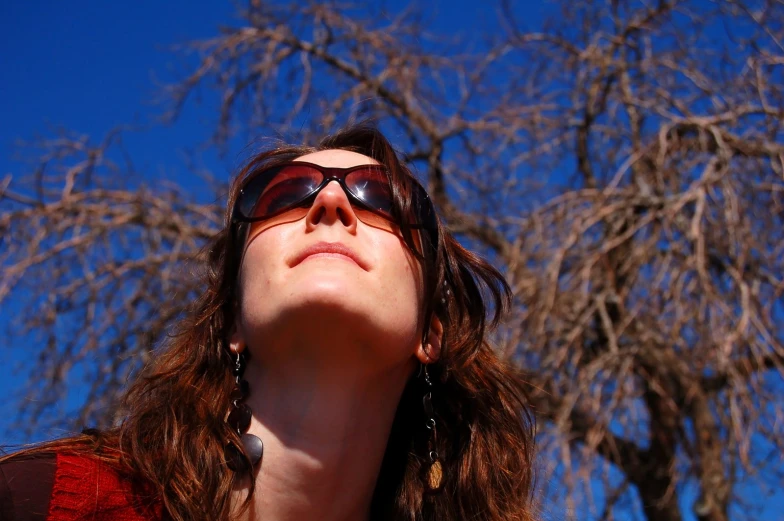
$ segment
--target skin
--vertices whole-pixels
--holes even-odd
[[[257,471],[255,498],[244,519],[272,521],[312,519],[350,521],[368,519],[371,500],[394,415],[404,387],[420,364],[437,360],[443,331],[440,321],[433,316],[425,345],[421,341],[423,329],[423,275],[420,267],[398,233],[369,226],[358,219],[339,183],[331,181],[318,195],[308,213],[300,220],[251,229],[240,271],[240,306],[230,347],[235,353],[248,349],[252,354],[245,376],[252,388],[247,402],[254,414],[249,432],[262,438],[265,453]],[[292,260],[303,249],[319,241],[344,243],[362,258],[362,266],[344,258],[313,256],[294,266]],[[344,167],[375,163],[370,157],[344,150],[328,150],[302,156],[298,159],[325,166]],[[236,490],[235,504],[244,499],[247,489]]]

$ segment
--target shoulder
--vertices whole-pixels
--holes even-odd
[[[16,521],[43,521],[48,519],[69,520],[93,519],[97,521],[147,521],[161,519],[160,509],[152,494],[145,493],[142,487],[130,480],[115,467],[94,456],[62,453],[48,453],[9,459],[0,465],[0,511],[5,519]]]

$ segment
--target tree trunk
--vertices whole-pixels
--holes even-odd
[[[682,521],[682,516],[679,507],[673,472],[675,461],[676,440],[674,436],[678,426],[678,414],[671,404],[665,401],[655,389],[660,387],[649,383],[645,398],[649,410],[651,426],[651,437],[650,448],[645,453],[642,468],[631,474],[638,489],[646,521]],[[652,375],[652,380],[660,379]],[[660,385],[666,382],[658,381]]]

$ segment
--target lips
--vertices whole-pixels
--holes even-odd
[[[300,264],[303,260],[312,255],[322,253],[340,254],[347,257],[355,262],[358,266],[367,271],[367,266],[363,260],[352,250],[345,245],[339,242],[318,242],[306,248],[302,251],[298,253],[291,263],[292,267]]]

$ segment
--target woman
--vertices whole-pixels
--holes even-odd
[[[204,292],[167,345],[131,387],[126,397],[127,413],[120,427],[51,442],[4,458],[0,494],[11,519],[130,519],[511,520],[533,520],[532,489],[533,432],[519,376],[497,358],[485,338],[487,328],[495,326],[511,295],[499,271],[465,249],[441,226],[429,197],[377,129],[358,125],[327,137],[314,147],[282,147],[254,156],[231,186],[225,229],[208,245]],[[494,313],[488,324],[482,285],[493,301]]]

